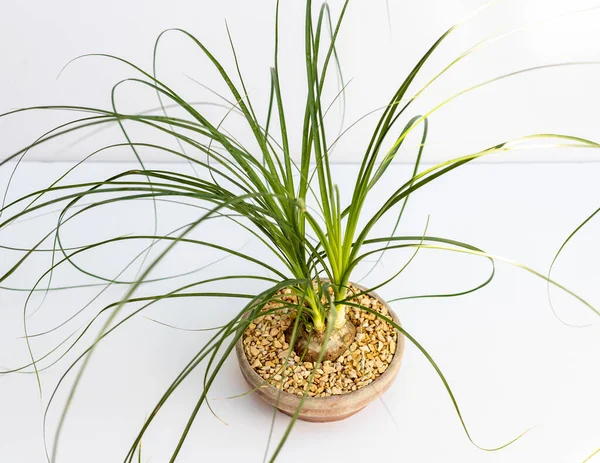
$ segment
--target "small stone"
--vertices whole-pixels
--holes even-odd
[[[323,365],[322,370],[327,374],[333,373],[335,370],[336,369],[329,365]]]
[[[252,346],[251,345],[250,350],[251,355],[255,357],[259,355],[260,351],[259,350],[256,346]]]

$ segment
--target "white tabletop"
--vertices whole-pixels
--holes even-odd
[[[406,329],[429,351],[448,379],[474,440],[483,447],[500,446],[530,427],[534,427],[523,439],[503,450],[486,454],[467,440],[445,388],[426,358],[412,344],[407,346],[400,375],[383,398],[347,420],[329,424],[297,423],[279,458],[282,462],[395,461],[413,462],[580,462],[600,446],[600,320],[578,301],[552,289],[557,314],[568,323],[592,327],[572,328],[560,323],[549,308],[545,282],[520,269],[499,262],[494,282],[479,292],[458,298],[412,300],[392,304]],[[428,234],[461,240],[545,273],[559,245],[580,222],[598,207],[600,163],[559,163],[555,164],[483,164],[466,166],[426,187],[412,197],[399,233],[419,235],[430,215]],[[209,337],[210,333],[178,331],[137,316],[98,347],[84,376],[64,428],[57,461],[67,463],[118,463],[162,392]],[[263,461],[273,410],[253,395],[224,401],[247,390],[234,358],[228,358],[209,395],[213,409],[227,425],[216,419],[206,407],[200,411],[178,461]],[[42,433],[42,411],[62,373],[76,356],[71,355],[41,375],[43,394],[41,402],[34,375],[0,376],[0,461],[10,463],[45,462]],[[484,259],[423,249],[406,272],[378,292],[385,298],[465,289],[486,278],[489,267]],[[144,439],[143,461],[167,462],[202,388],[203,363],[174,395]],[[552,276],[599,308],[598,265],[600,219],[591,222],[566,249]],[[94,213],[94,219],[75,221],[64,230],[64,245],[76,245],[126,233],[152,232],[152,205],[148,202],[136,206],[118,205]],[[146,316],[185,328],[213,327],[227,320],[240,308],[241,301],[182,299],[155,305]],[[23,339],[23,305],[27,294],[0,289],[0,365],[11,368],[27,362],[29,356]],[[37,313],[32,315],[42,299],[38,294],[29,305],[28,329],[31,334],[51,327],[78,310],[99,292],[99,287],[50,293]],[[92,317],[101,307],[123,295],[123,286],[109,289],[67,327],[31,342],[37,358]],[[67,168],[66,164],[30,163],[19,168],[10,198],[45,185]],[[197,236],[223,243],[270,261],[256,242],[231,226],[207,222]],[[187,246],[162,263],[154,276],[187,272],[223,256],[216,252]],[[124,258],[134,255],[141,243],[98,250],[76,261],[107,276],[117,274]],[[0,231],[0,245],[29,244],[52,225],[52,217],[44,217]],[[266,274],[231,257],[181,281],[240,272]],[[167,232],[200,213],[178,205],[160,205],[160,229]],[[27,288],[46,268],[48,256],[35,259],[2,285]],[[72,182],[105,177],[135,165],[100,163],[85,166],[72,176]],[[385,183],[366,208],[367,212],[407,176],[410,166],[392,166]],[[407,252],[389,255],[365,283],[372,283],[397,268],[409,257]],[[57,418],[71,381],[69,376],[49,414],[47,436],[51,446]],[[53,285],[85,282],[78,273],[67,267],[55,274]],[[289,419],[277,413],[272,443],[277,443]],[[357,166],[335,166],[336,179],[353,178]],[[17,255],[0,249],[0,270],[7,271]],[[143,286],[139,294],[159,294],[174,282]],[[9,169],[0,170],[0,186],[6,185]],[[253,291],[253,282],[244,282],[238,291]],[[341,184],[342,198],[349,198],[349,184]],[[185,166],[155,165],[151,167],[186,170]],[[377,230],[385,234],[391,218]]]

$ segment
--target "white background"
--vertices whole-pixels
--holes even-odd
[[[262,118],[266,115],[269,86],[269,67],[273,65],[274,1],[219,0],[174,0],[167,3],[155,0],[107,0],[97,4],[75,0],[41,1],[2,0],[0,16],[0,111],[40,104],[75,104],[109,107],[111,86],[123,78],[135,76],[126,66],[101,58],[90,58],[74,63],[56,80],[61,68],[74,57],[87,53],[114,53],[151,70],[153,42],[161,30],[179,26],[194,34],[208,46],[235,78],[235,69],[224,24],[227,18],[251,98]],[[597,0],[501,0],[464,23],[440,47],[406,96],[411,96],[458,55],[484,38],[520,29],[486,45],[451,69],[415,102],[406,119],[426,111],[457,92],[494,77],[528,67],[560,62],[600,61],[600,12]],[[535,132],[557,132],[597,139],[600,65],[540,70],[504,80],[462,96],[431,116],[431,129],[426,158],[433,162]],[[415,2],[389,1],[391,29],[384,0],[351,2],[339,41],[339,51],[347,86],[346,127],[360,117],[387,104],[397,87],[423,54],[444,31],[486,3],[482,0],[426,0]],[[303,62],[303,2],[281,1],[281,78],[293,149],[297,150],[303,114],[305,68]],[[190,41],[174,33],[166,35],[158,50],[158,76],[191,101],[215,101],[215,97],[185,76],[190,77],[229,96],[208,61]],[[0,121],[2,136],[1,157],[12,153],[49,128],[71,117],[66,114],[45,114]],[[89,153],[91,149],[122,138],[116,129],[99,134],[94,141],[66,149],[65,144],[48,144],[29,154],[30,159],[73,159]],[[376,119],[370,116],[347,133],[337,148],[335,159],[343,163],[361,159]],[[157,107],[155,94],[128,83],[117,90],[118,109],[134,112]],[[562,149],[507,156],[510,160],[564,160],[589,159],[590,153]],[[336,105],[328,117],[333,134],[340,124],[340,108]],[[243,139],[243,122],[231,115],[227,126]],[[131,152],[124,150],[105,155],[114,159],[131,161]],[[411,161],[415,149],[404,151],[397,161]],[[338,91],[333,73],[329,97]],[[332,0],[334,15],[343,2]],[[207,107],[208,114],[215,119],[218,112]]]
[[[538,426],[513,446],[495,453],[480,452],[467,441],[445,389],[428,361],[409,343],[400,374],[383,399],[343,422],[331,424],[298,423],[281,455],[281,462],[301,462],[314,453],[322,461],[356,460],[430,462],[578,463],[600,446],[600,368],[600,334],[598,318],[576,300],[552,290],[557,315],[573,325],[593,325],[586,328],[567,328],[551,314],[544,281],[500,262],[494,282],[482,291],[461,298],[407,301],[393,304],[405,328],[423,344],[446,374],[475,441],[484,447],[503,444],[531,426]],[[399,234],[421,234],[429,214],[429,234],[466,241],[488,252],[513,259],[545,273],[558,246],[578,224],[598,206],[600,164],[484,164],[465,166],[414,194]],[[118,463],[145,418],[176,374],[208,339],[208,333],[180,332],[138,316],[97,350],[84,377],[63,434],[57,463]],[[228,359],[209,396],[215,411],[229,426],[224,425],[203,408],[178,461],[262,461],[273,410],[254,396],[221,400],[248,390],[234,358]],[[32,375],[11,375],[0,378],[0,461],[16,463],[43,463],[41,408],[36,382]],[[480,258],[423,250],[403,275],[378,292],[385,298],[467,289],[486,278],[489,266]],[[571,242],[558,262],[553,277],[599,308],[598,288],[599,224],[597,218]],[[152,230],[151,204],[137,203],[129,207],[111,206],[63,229],[64,246],[74,246],[107,237]],[[144,461],[163,462],[167,460],[201,390],[203,366],[188,379],[166,407],[144,441]],[[145,316],[188,329],[218,326],[239,310],[241,301],[197,299],[166,302],[150,309]],[[24,294],[0,289],[0,365],[11,368],[26,363],[29,357],[22,339]],[[100,288],[50,293],[39,312],[27,319],[30,334],[46,330],[84,306]],[[78,264],[112,278],[140,247],[141,243],[106,248],[77,259]],[[44,185],[65,171],[67,164],[28,163],[18,171],[11,198]],[[195,247],[183,246],[152,275],[161,276],[187,272],[223,256]],[[37,357],[90,318],[99,308],[123,295],[123,289],[115,286],[59,332],[32,341]],[[265,259],[256,242],[234,228],[206,224],[199,235]],[[29,245],[50,227],[54,218],[46,217],[8,227],[0,236],[2,245]],[[258,268],[229,258],[182,281],[242,272],[263,274]],[[18,288],[30,286],[48,265],[48,256],[36,259],[2,284]],[[103,178],[136,165],[100,163],[80,168],[71,181]],[[398,165],[366,205],[370,211],[410,172],[409,166]],[[161,229],[166,231],[195,216],[193,210],[171,206],[160,209]],[[366,285],[402,266],[409,253],[388,254]],[[44,405],[68,361],[42,373]],[[48,436],[51,443],[57,417],[70,383],[68,379],[48,417]],[[52,279],[55,286],[82,282],[81,276],[64,266]],[[354,166],[336,166],[333,173],[338,180],[355,176]],[[1,250],[0,271],[7,271],[17,255]],[[139,294],[166,292],[171,283],[145,286]],[[276,443],[289,418],[278,414],[274,437]],[[248,281],[234,290],[253,293],[258,287]],[[349,199],[349,183],[341,182],[342,201]],[[38,294],[28,306],[29,315],[41,302]],[[383,233],[391,225],[386,221],[374,233]],[[0,182],[6,182],[9,170],[1,170]]]

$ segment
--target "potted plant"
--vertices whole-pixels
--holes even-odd
[[[286,107],[282,95],[278,59],[279,24],[276,19],[274,66],[271,70],[269,111],[264,121],[256,114],[238,66],[235,79],[201,41],[184,30],[174,29],[159,35],[156,45],[166,33],[181,33],[203,52],[225,82],[233,99],[225,118],[234,113],[243,117],[253,137],[251,144],[245,145],[184,98],[151,71],[147,71],[120,57],[101,55],[128,65],[136,75],[127,80],[157,93],[161,108],[157,113],[129,114],[118,110],[71,106],[33,107],[10,112],[2,118],[29,111],[66,110],[85,115],[49,131],[1,164],[24,157],[31,148],[89,129],[117,123],[123,133],[125,142],[102,147],[85,158],[84,162],[103,151],[126,148],[133,151],[141,167],[86,183],[69,183],[67,179],[76,166],[46,187],[3,205],[0,229],[16,220],[61,205],[57,224],[18,258],[0,282],[21,269],[24,263],[50,241],[53,262],[30,291],[43,290],[42,282],[66,264],[106,285],[127,284],[126,295],[102,309],[82,331],[99,326],[99,334],[66,371],[76,377],[61,415],[50,460],[54,460],[60,432],[70,404],[97,344],[154,303],[178,297],[248,298],[235,317],[219,329],[178,376],[149,415],[125,459],[132,462],[146,430],[174,391],[202,362],[207,362],[203,390],[171,459],[176,459],[194,420],[226,358],[235,349],[242,373],[254,392],[293,418],[272,459],[275,459],[296,420],[321,421],[338,420],[354,414],[385,391],[398,372],[406,339],[422,352],[432,364],[448,392],[468,437],[472,441],[447,381],[430,355],[402,325],[388,304],[375,292],[398,276],[413,259],[376,284],[365,287],[352,280],[356,266],[364,260],[397,249],[413,249],[413,258],[421,248],[478,255],[493,263],[499,259],[468,243],[429,235],[426,226],[420,235],[396,236],[396,230],[411,194],[463,165],[491,154],[509,151],[536,140],[553,139],[575,146],[599,148],[593,141],[561,134],[534,134],[511,140],[420,170],[421,157],[427,139],[428,117],[457,96],[446,99],[426,114],[410,116],[411,104],[437,79],[474,50],[470,49],[453,61],[422,88],[414,90],[414,80],[434,52],[456,27],[449,29],[428,49],[391,98],[366,146],[350,199],[343,202],[330,166],[331,139],[326,129],[328,104],[322,95],[327,77],[339,70],[335,45],[349,1],[333,23],[326,3],[316,14],[311,0],[306,1],[304,37],[306,64],[306,100],[300,147],[290,146]],[[173,232],[113,237],[74,248],[64,247],[61,240],[61,229],[70,222],[110,203],[148,200],[159,202],[174,199],[203,211],[198,218]],[[220,251],[262,268],[269,276],[249,273],[217,275],[150,297],[136,297],[139,287],[149,281],[151,272],[180,244]],[[149,243],[133,262],[143,261],[136,280],[107,279],[77,265],[76,256],[128,240]],[[412,176],[381,201],[377,210],[366,210],[365,201],[380,182],[408,135],[416,129],[422,135]],[[280,263],[272,266],[264,256],[256,256],[194,236],[200,226],[213,219],[233,222],[262,243],[265,252]],[[200,175],[146,168],[141,151],[151,148],[190,163]],[[174,138],[180,149],[134,139],[127,126],[133,123]],[[375,225],[392,214],[396,225],[388,236],[372,236]],[[239,280],[255,281],[258,291],[251,295],[239,294],[234,287]],[[528,267],[521,267],[576,297],[594,311],[592,306],[566,288]],[[36,374],[45,357],[31,354],[31,362],[16,371],[31,367]],[[210,284],[229,282],[231,291],[211,291]],[[120,320],[124,307],[135,302],[144,304]],[[488,279],[461,295],[481,289],[493,280],[493,269]],[[469,88],[462,94],[497,80],[510,77],[511,73]],[[70,349],[78,344],[83,334],[65,341]],[[170,115],[173,105],[186,116]]]

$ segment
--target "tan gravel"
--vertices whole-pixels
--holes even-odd
[[[349,318],[357,328],[354,341],[344,353],[334,361],[323,361],[316,369],[313,382],[310,386],[308,380],[315,367],[314,362],[302,362],[299,356],[292,352],[285,364],[289,349],[289,345],[285,340],[284,332],[290,324],[290,316],[285,308],[281,312],[260,317],[250,324],[243,336],[244,351],[250,364],[258,374],[272,385],[289,393],[300,395],[307,389],[310,397],[323,397],[355,391],[371,383],[386,370],[391,362],[396,349],[397,333],[392,326],[375,315],[361,309],[348,307]],[[388,311],[378,300],[369,295],[363,295],[352,301],[388,316]],[[271,309],[281,304],[271,301],[264,309]],[[290,295],[282,298],[294,298]],[[358,289],[352,288],[358,293]]]

